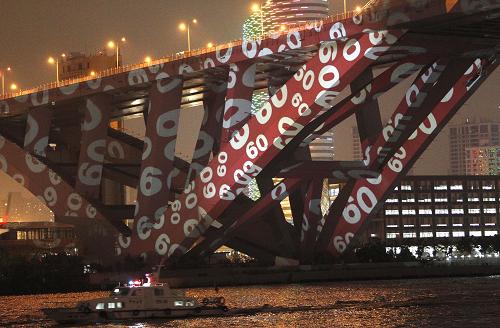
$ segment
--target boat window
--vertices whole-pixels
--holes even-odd
[[[174,301],[174,306],[184,306],[184,302],[182,301]]]
[[[97,310],[101,310],[104,309],[104,303],[97,303],[96,308]]]
[[[108,309],[114,309],[115,307],[115,303],[114,302],[110,302],[109,304],[108,302]]]
[[[112,293],[112,295],[121,295],[125,296],[128,295],[129,292],[129,288],[115,288]]]
[[[157,296],[163,296],[164,294],[164,290],[159,288],[155,288],[154,291],[154,295]]]
[[[123,308],[123,303],[121,302],[117,302],[116,304],[116,308]]]

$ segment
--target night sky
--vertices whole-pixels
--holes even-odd
[[[89,54],[104,49],[107,42],[112,39],[127,38],[127,43],[121,48],[125,64],[140,62],[147,55],[156,58],[186,49],[186,35],[178,30],[178,23],[197,17],[199,24],[192,28],[192,48],[202,47],[208,42],[220,43],[239,38],[243,21],[249,15],[252,1],[248,0],[0,0],[0,69],[10,65],[14,71],[7,77],[7,85],[14,81],[23,88],[55,80],[55,68],[47,63],[47,58],[72,51],[79,51]],[[473,97],[468,102],[452,122],[464,121],[465,117],[500,120],[500,73],[498,69]],[[447,134],[445,130],[437,139],[417,164],[416,174],[447,174],[447,162],[442,159],[448,155]],[[350,157],[351,147],[350,127],[355,123],[351,120],[339,127],[336,136],[337,140],[336,151],[341,159]],[[390,96],[382,98],[381,104],[383,116],[387,117],[395,98]],[[1,173],[0,178],[0,198],[4,197],[5,191],[11,189],[11,183],[6,182]],[[331,12],[335,13],[342,8],[342,1],[330,1]],[[352,0],[347,3],[352,8],[365,2]]]

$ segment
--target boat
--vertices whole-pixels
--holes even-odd
[[[74,308],[45,308],[41,310],[50,319],[62,324],[83,323],[100,323],[112,321],[122,321],[134,319],[170,319],[201,316],[221,315],[228,310],[223,297],[207,297],[199,301],[195,298],[186,296],[183,291],[172,289],[165,283],[152,283],[148,276],[148,281],[144,284],[139,280],[131,281],[126,285],[116,286],[108,297],[79,302]]]

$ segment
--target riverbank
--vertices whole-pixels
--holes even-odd
[[[314,266],[308,265],[277,267],[258,267],[252,266],[187,269],[161,271],[160,282],[166,282],[174,288],[257,285],[303,283],[337,281],[372,280],[403,279],[440,277],[463,277],[500,275],[500,259],[493,258],[491,259],[430,262],[426,263],[414,262],[390,263],[370,263],[323,265]],[[106,274],[102,273],[91,276],[91,284],[103,288],[111,288],[118,283],[139,277],[141,273],[134,273]]]
[[[485,263],[468,265],[424,264],[416,262],[406,263],[347,264],[343,265],[319,266],[276,267],[258,268],[233,268],[194,270],[181,270],[163,273],[160,280],[168,282],[174,288],[252,285],[279,284],[337,281],[366,280],[407,279],[416,278],[449,277],[483,276],[500,275],[500,265]]]

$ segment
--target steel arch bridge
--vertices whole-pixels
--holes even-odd
[[[341,17],[334,17],[302,27],[253,40],[239,41],[158,60],[148,65],[137,65],[101,72],[97,76],[62,82],[19,93],[0,100],[0,168],[44,202],[54,213],[57,220],[76,223],[98,252],[105,247],[118,253],[171,259],[207,256],[224,244],[265,261],[292,260],[310,264],[320,254],[341,255],[384,201],[390,191],[456,112],[497,66],[500,41],[500,0],[400,0],[396,1],[375,1],[361,12]],[[356,118],[364,155],[363,162],[312,161],[308,146],[311,141],[352,115]],[[202,104],[204,112],[191,162],[185,162],[175,155],[180,112],[192,103]],[[412,82],[386,124],[381,121],[377,98],[410,77]],[[109,121],[131,115],[142,115],[146,129],[143,139],[109,127]],[[319,206],[324,179],[342,184],[342,190],[325,214]],[[124,186],[137,188],[136,205],[126,205],[121,198],[110,203],[104,195],[120,190]],[[269,97],[257,112],[251,110],[254,90],[265,90]],[[289,196],[294,225],[285,221],[279,202]],[[246,191],[255,181],[261,197],[252,200]],[[133,228],[129,229],[122,220],[134,218]]]

